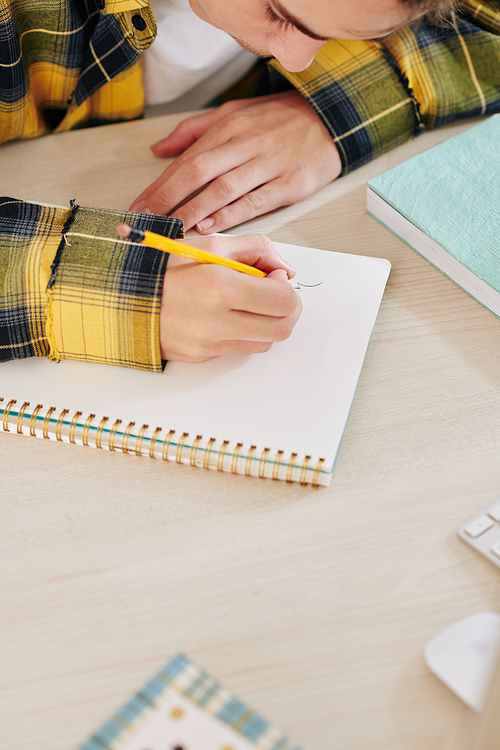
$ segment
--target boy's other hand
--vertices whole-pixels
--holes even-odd
[[[170,256],[164,281],[160,320],[160,334],[161,354],[163,359],[193,362],[201,362],[225,354],[248,354],[268,351],[274,342],[288,338],[302,311],[300,298],[288,280],[295,275],[294,269],[281,258],[268,238],[261,235],[251,235],[238,237],[211,237],[189,240],[189,244],[255,266],[269,274],[266,278],[259,278],[214,264],[200,264],[174,255]]]
[[[196,226],[200,234],[218,232],[285,205],[289,205],[307,197],[340,175],[341,169],[339,154],[324,124],[305,98],[295,91],[251,99],[227,102],[216,109],[183,121],[169,136],[152,147],[154,154],[160,157],[178,156],[156,180],[132,203],[132,210],[179,217],[184,221],[186,230]],[[206,185],[205,189],[186,200]]]

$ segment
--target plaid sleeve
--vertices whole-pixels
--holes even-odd
[[[436,127],[460,117],[482,115],[500,111],[500,3],[494,0],[482,4],[474,0],[462,2],[455,24],[432,25],[424,20],[399,30],[382,43],[365,41],[333,40],[326,43],[307,70],[299,73],[288,73],[274,60],[270,63],[274,70],[271,76],[284,77],[306,97],[325,123],[339,151],[344,173],[351,171],[426,129]]]
[[[141,54],[154,40],[157,28],[148,0],[29,0],[0,0],[0,142],[23,138],[30,138],[52,132],[60,132],[83,126],[91,126],[141,117],[144,104],[144,90],[142,80]]]
[[[182,222],[178,219],[85,207],[60,208],[43,206],[8,198],[0,198],[0,361],[33,356],[49,356],[52,360],[68,358],[161,371],[162,367],[159,339],[159,318],[163,279],[169,255],[153,249],[118,240],[115,229],[122,222],[172,237],[182,235]]]

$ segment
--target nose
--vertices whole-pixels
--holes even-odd
[[[312,39],[303,34],[293,35],[293,39],[286,39],[276,36],[272,41],[270,45],[271,54],[278,60],[285,70],[292,72],[299,72],[305,70],[312,62],[316,54],[326,42]]]

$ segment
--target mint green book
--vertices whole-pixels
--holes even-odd
[[[367,208],[368,212],[494,314],[500,318],[500,115],[495,115],[466,131],[404,162],[369,181],[367,195]]]

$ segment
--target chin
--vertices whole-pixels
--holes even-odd
[[[294,73],[298,73],[303,71],[307,69],[313,62],[314,58],[313,58],[305,64],[285,64],[278,60],[280,64],[287,72]]]

